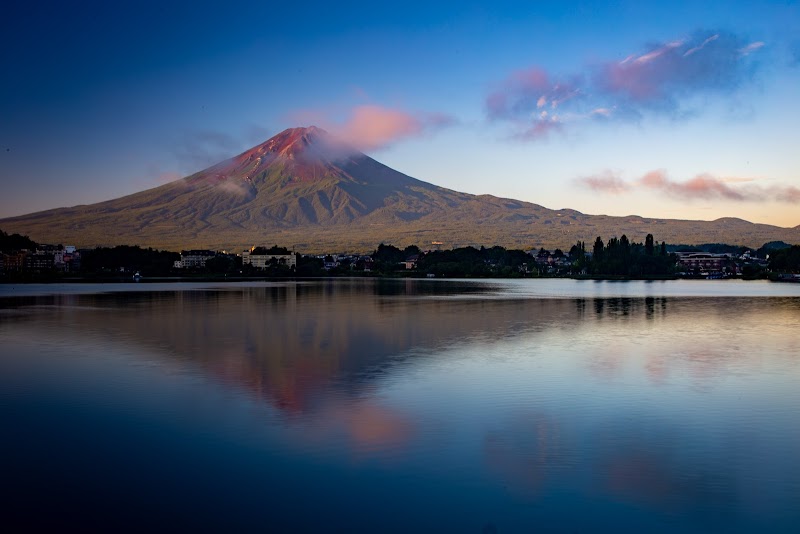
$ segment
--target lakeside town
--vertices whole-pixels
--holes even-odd
[[[610,238],[605,244],[599,236],[590,248],[580,241],[567,250],[538,248],[517,250],[500,247],[463,247],[446,250],[441,242],[434,242],[425,250],[413,245],[403,249],[382,243],[370,254],[335,252],[319,254],[303,254],[278,246],[255,246],[239,252],[195,249],[172,252],[122,245],[114,247],[80,248],[73,244],[40,244],[17,234],[9,235],[0,231],[0,281],[18,281],[61,278],[65,280],[81,277],[127,280],[148,277],[185,277],[214,276],[235,277],[402,276],[435,278],[472,277],[567,277],[750,279],[768,278],[777,280],[800,281],[800,246],[779,242],[768,243],[757,249],[718,244],[696,246],[657,244],[649,233],[644,243],[630,242],[626,236]]]

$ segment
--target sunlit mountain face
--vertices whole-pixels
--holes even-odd
[[[69,242],[84,246],[128,244],[174,249],[198,247],[235,249],[265,242],[297,247],[299,251],[372,250],[381,242],[424,246],[435,240],[447,246],[494,245],[523,248],[539,246],[567,247],[576,242],[624,234],[639,242],[650,232],[657,240],[678,243],[724,242],[756,247],[773,240],[800,242],[800,228],[780,228],[727,217],[712,222],[587,215],[570,209],[552,210],[535,204],[487,195],[470,195],[421,181],[381,164],[323,130],[312,126],[288,129],[249,150],[192,175],[146,191],[96,204],[57,209],[0,220],[0,229],[29,235],[40,242]]]

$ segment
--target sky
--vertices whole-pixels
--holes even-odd
[[[556,209],[571,208],[585,213],[708,220],[731,216],[786,227],[800,224],[800,5],[793,1],[450,2],[164,2],[41,2],[5,7],[0,23],[0,217],[115,198],[173,181],[237,154],[288,127],[318,125],[347,140],[372,157],[410,176],[458,191],[514,198]]]

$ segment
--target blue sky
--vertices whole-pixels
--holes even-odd
[[[7,8],[0,23],[1,61],[4,83],[0,85],[0,216],[99,201],[142,190],[194,172],[262,141],[289,126],[317,124],[349,139],[375,158],[411,176],[460,191],[511,197],[558,209],[570,207],[587,213],[697,219],[731,216],[783,226],[800,225],[800,150],[796,149],[800,119],[800,7],[797,2],[440,2],[436,3],[306,2],[301,5],[228,1],[224,3],[45,3]]]

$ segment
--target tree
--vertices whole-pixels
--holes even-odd
[[[610,238],[605,246],[599,236],[596,241],[594,247],[594,254],[590,266],[590,272],[597,274],[620,276],[660,276],[669,275],[674,273],[675,257],[666,255],[666,245],[662,243],[662,255],[654,257],[655,241],[649,234],[645,244],[630,242],[626,235],[622,235],[619,239],[615,237]],[[651,247],[651,252],[647,250]]]
[[[795,272],[800,271],[800,245],[794,245],[789,248],[785,248],[772,251],[769,256],[769,268],[774,271]]]
[[[645,254],[649,256],[653,256],[654,254],[654,238],[652,234],[647,234],[646,238],[645,239]]]
[[[38,247],[37,243],[32,240],[27,236],[23,236],[19,234],[8,234],[0,230],[0,251],[10,252],[25,249],[30,250],[34,250]]]
[[[594,243],[593,250],[593,254],[594,258],[598,259],[602,258],[605,246],[603,241],[599,235]]]

